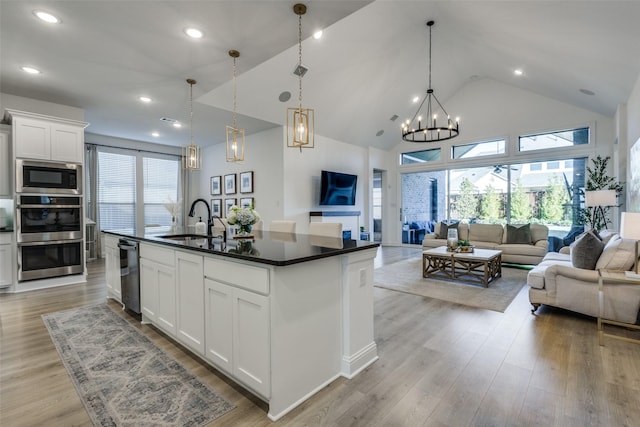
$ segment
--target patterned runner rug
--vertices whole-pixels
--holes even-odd
[[[202,426],[232,410],[234,406],[215,393],[210,386],[202,382],[178,362],[158,347],[138,330],[115,313],[105,304],[46,314],[42,316],[54,343],[82,401],[94,425],[107,426]]]
[[[504,312],[525,284],[528,271],[514,268],[502,267],[502,277],[490,283],[488,288],[484,288],[481,283],[470,283],[445,279],[427,278],[422,278],[422,258],[413,258],[383,266],[374,270],[374,286],[397,291],[443,300],[463,305],[477,307],[500,312]]]

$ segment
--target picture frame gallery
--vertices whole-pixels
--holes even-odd
[[[220,198],[211,198],[211,204],[212,214],[219,217],[226,217],[229,211],[230,207],[237,204],[238,199],[226,196],[238,194],[246,194],[254,192],[254,171],[247,171],[245,172],[212,176],[210,178],[210,194],[213,196],[220,196]],[[240,207],[255,207],[255,197],[240,197]]]

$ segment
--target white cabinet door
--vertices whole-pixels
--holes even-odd
[[[178,301],[177,338],[183,343],[195,351],[200,355],[204,355],[205,351],[204,336],[204,289],[203,256],[179,251],[175,251],[175,259],[177,283],[179,283],[177,301]]]
[[[233,373],[232,357],[233,347],[233,287],[221,283],[205,277],[205,308],[206,358],[213,362],[216,366],[230,374]]]
[[[9,145],[10,147],[9,131],[4,129],[0,129],[0,196],[8,196],[12,195],[12,188],[11,169],[12,171],[10,155]]]
[[[164,330],[172,336],[176,336],[177,331],[176,324],[176,291],[175,268],[157,264],[155,274],[157,285],[157,311],[156,322],[157,326]]]
[[[158,300],[158,283],[156,279],[158,269],[156,263],[143,258],[141,258],[139,263],[140,273],[141,309],[142,315],[146,317],[149,321],[156,323],[157,322]]]
[[[270,387],[270,354],[269,301],[268,297],[236,288],[234,292],[233,306],[233,360],[234,376],[263,396],[269,397]]]
[[[121,287],[120,257],[117,238],[107,235],[104,240],[105,242],[105,271],[107,291],[108,298],[115,298],[118,302],[122,302]]]
[[[51,125],[51,160],[58,161],[63,161],[75,163],[83,163],[84,130],[77,127],[58,124]]]
[[[51,157],[51,128],[50,123],[45,122],[28,118],[14,118],[13,126],[15,146],[15,156],[19,158],[23,158],[49,160]]]
[[[270,398],[270,359],[269,298],[264,296],[206,278],[205,283],[206,358],[263,397]]]
[[[0,244],[0,288],[5,287],[11,286],[13,282],[13,253],[11,244]]]

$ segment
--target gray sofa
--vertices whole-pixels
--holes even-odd
[[[599,315],[599,302],[598,269],[623,270],[628,270],[632,268],[635,256],[634,241],[622,239],[615,233],[607,242],[593,269],[578,268],[573,265],[570,247],[564,247],[558,252],[549,252],[540,263],[528,273],[527,282],[530,287],[529,292],[529,297],[534,313],[541,304],[558,307],[595,317]],[[638,285],[613,284],[609,285],[605,284],[604,317],[608,319],[626,323],[637,323],[640,306],[640,289]]]
[[[531,243],[507,243],[507,227],[499,224],[460,223],[458,227],[458,240],[469,240],[476,248],[502,250],[502,261],[508,263],[531,265],[535,265],[541,262],[548,250],[548,227],[538,224],[530,224]],[[434,233],[426,234],[422,243],[423,248],[427,249],[446,245],[446,238],[437,238],[440,231],[441,223],[436,223]]]

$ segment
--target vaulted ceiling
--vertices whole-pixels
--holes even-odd
[[[292,9],[295,1],[54,1],[4,0],[0,2],[0,92],[82,108],[91,133],[171,145],[182,145],[189,140],[189,88],[185,79],[194,77],[194,133],[196,142],[205,146],[225,141],[225,125],[232,123],[232,62],[227,50],[239,50],[237,87],[239,124],[249,134],[286,123],[286,107],[297,105],[298,79],[292,74],[298,62],[298,19]],[[315,0],[305,2],[309,10],[303,18],[303,65],[309,69],[303,80],[303,106],[315,109],[317,133],[353,144],[389,149],[400,142],[400,121],[416,112],[412,99],[427,90],[428,47],[427,20],[433,20],[433,88],[444,103],[471,80],[489,78],[611,117],[620,103],[624,103],[640,73],[640,24],[640,1],[345,1]],[[63,19],[61,24],[44,24],[33,15],[33,10],[45,10]],[[188,39],[182,31],[191,25],[205,31],[202,40]],[[165,116],[188,124],[179,131],[159,120]],[[19,69],[25,64],[42,70],[40,75],[28,75]],[[325,30],[319,41],[310,36],[318,28]],[[138,102],[140,94],[153,98],[149,105]],[[292,94],[287,102],[279,101],[283,91]],[[525,72],[521,77],[513,76],[517,67]]]

